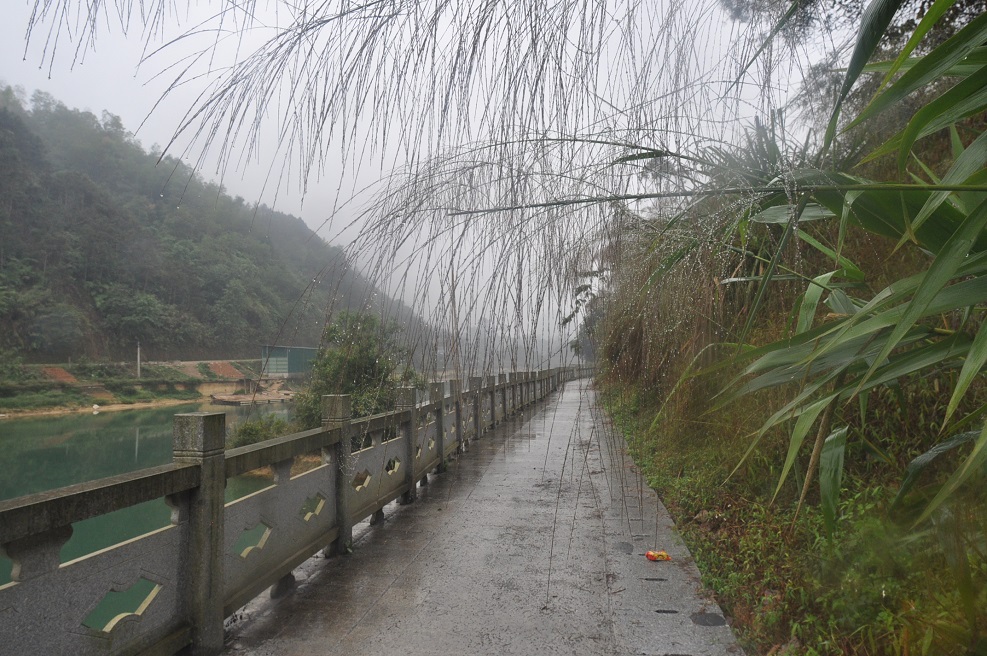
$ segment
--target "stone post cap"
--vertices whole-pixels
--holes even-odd
[[[483,377],[469,377],[469,387],[471,391],[475,391],[479,389],[483,386]]]
[[[461,380],[457,379],[453,379],[449,381],[449,385],[450,395],[456,397],[460,395],[462,388]]]
[[[430,384],[430,401],[434,403],[439,401],[445,398],[445,384],[442,382],[434,382]]]
[[[323,422],[335,423],[336,422],[349,421],[352,417],[351,395],[322,395],[322,416]]]
[[[401,409],[408,408],[412,408],[417,405],[418,397],[418,390],[413,387],[396,387],[395,407]]]
[[[178,414],[174,415],[173,432],[173,453],[175,457],[201,457],[223,452],[225,447],[226,433],[226,414],[221,412],[196,412]]]

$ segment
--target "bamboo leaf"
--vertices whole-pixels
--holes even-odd
[[[899,154],[898,161],[899,171],[904,171],[906,166],[909,154],[915,141],[926,134],[925,130],[937,118],[956,108],[958,104],[973,97],[975,111],[982,109],[987,103],[987,69],[982,69],[978,75],[968,77],[932,101],[923,106],[912,118],[902,133],[897,146]],[[962,118],[960,116],[952,119],[951,123]]]
[[[750,217],[750,221],[766,224],[785,224],[792,220],[796,207],[789,205],[776,205],[765,209]],[[827,208],[817,204],[808,203],[797,219],[801,222],[835,218],[835,214]]]
[[[958,334],[947,339],[912,349],[903,354],[890,358],[887,364],[878,367],[875,374],[866,383],[859,386],[863,390],[872,389],[881,385],[894,382],[905,376],[935,367],[945,368],[958,364],[959,360],[968,353],[970,343],[966,335]],[[914,342],[923,337],[921,332],[911,334],[910,341]],[[904,345],[907,341],[903,340],[900,344]]]
[[[842,104],[861,73],[865,65],[877,48],[889,24],[900,7],[904,4],[904,0],[872,0],[864,12],[854,49],[825,135],[824,150],[828,149],[835,135]]]
[[[873,99],[863,111],[851,122],[849,127],[857,125],[871,117],[886,110],[912,92],[939,79],[949,71],[952,66],[959,63],[987,40],[987,14],[981,14],[966,25],[958,32],[934,50],[914,63],[893,85]]]
[[[803,333],[811,328],[822,293],[828,286],[832,278],[836,272],[831,272],[817,277],[813,280],[815,284],[809,285],[804,294],[802,302],[799,307],[799,312],[796,327],[796,333]]]
[[[968,77],[975,74],[987,61],[987,47],[975,47],[960,61],[952,65],[943,73],[941,77]],[[864,72],[887,72],[893,67],[893,62],[887,61],[871,62],[864,68]],[[906,60],[900,67],[899,72],[906,72],[911,70],[917,65],[921,63],[924,57],[917,57]]]
[[[759,282],[763,280],[763,276],[745,276],[741,277],[736,277],[720,280],[720,284],[724,285],[729,284],[747,282]],[[781,275],[777,274],[771,279],[774,281],[786,281],[801,280],[802,276],[787,274]]]
[[[851,316],[858,313],[859,307],[853,303],[849,296],[840,290],[834,290],[828,297],[825,304],[837,314]]]
[[[960,434],[936,445],[909,463],[900,488],[892,504],[892,508],[898,507],[912,487],[916,484],[921,473],[939,456],[965,444],[974,442],[975,446],[961,467],[953,474],[934,499],[925,509],[916,524],[922,523],[944,499],[972,474],[975,467],[987,453],[985,435],[987,435],[987,426],[983,429]]]
[[[740,341],[744,341],[752,328],[755,318],[779,263],[789,240],[800,217],[808,202],[808,197],[804,196],[800,201],[793,214],[785,227],[778,245],[773,253],[772,258],[764,274],[751,306],[748,311],[748,316],[741,337]]]
[[[793,429],[785,462],[772,498],[772,503],[774,502],[788,476],[806,436],[820,414],[829,403],[828,399],[822,401],[818,401],[808,406],[798,418]]]
[[[799,230],[797,234],[800,239],[822,253],[833,259],[837,266],[842,267],[842,275],[852,280],[864,280],[864,273],[854,264],[848,259],[840,255],[834,250],[826,246],[804,231]]]
[[[866,230],[898,240],[906,233],[905,216],[916,216],[929,198],[929,191],[916,191],[907,193],[868,190],[854,199],[847,216],[852,222]],[[921,247],[933,252],[938,252],[966,217],[950,204],[942,204],[933,212],[934,220],[930,220],[914,231]],[[859,177],[836,173],[826,173],[816,170],[800,170],[792,173],[792,181],[804,186],[823,185],[846,185],[867,184],[866,180]],[[817,190],[813,194],[813,199],[831,210],[834,214],[843,215],[846,210],[846,198],[843,193]],[[987,248],[987,239],[982,239],[977,249]]]
[[[943,427],[947,425],[969,387],[979,374],[987,360],[987,324],[983,324],[978,332],[965,359],[952,395],[948,404],[943,423]]]
[[[892,153],[907,154],[915,142],[939,131],[957,122],[981,112],[987,108],[987,88],[982,80],[987,73],[987,69],[982,66],[977,75],[964,80],[945,93],[951,94],[956,90],[955,96],[944,99],[945,94],[929,104],[938,103],[941,98],[943,103],[930,108],[927,104],[917,112],[906,128],[920,128],[916,134],[909,135],[910,143],[906,144],[904,140],[904,130],[868,155],[862,161],[862,164]],[[956,99],[970,89],[976,87],[980,87],[980,91],[976,91],[961,99]]]
[[[957,422],[952,426],[952,430],[957,431],[961,431],[966,430],[969,426],[973,425],[986,415],[987,415],[987,403],[984,403],[975,410]]]
[[[848,429],[844,426],[832,432],[825,440],[819,462],[819,480],[822,511],[827,530],[831,534],[835,532],[844,463],[844,458],[847,434]]]
[[[882,88],[886,85],[929,31],[955,2],[957,0],[936,0],[927,11],[898,56],[889,69],[885,78],[882,82]]]
[[[839,373],[835,373],[817,385],[813,385],[811,391],[802,394],[773,415],[757,432],[741,459],[727,477],[727,481],[740,469],[769,430],[779,423],[798,417],[805,411],[806,407],[800,407],[801,402],[835,377]],[[831,402],[839,394],[831,394],[819,399],[819,402]]]
[[[951,125],[949,129],[952,154],[954,160],[961,156],[965,149],[957,129],[955,125]]]
[[[978,206],[944,246],[928,269],[906,309],[901,320],[894,328],[875,363],[861,381],[861,385],[873,374],[877,367],[891,352],[900,340],[923,314],[936,296],[954,276],[987,222],[987,201]]]
[[[942,180],[942,184],[947,185],[964,182],[987,165],[987,131],[983,133],[961,153]],[[945,191],[936,191],[930,196],[912,224],[914,230],[920,227],[949,196],[951,192]]]
[[[951,200],[960,210],[968,213],[983,201],[987,200],[987,193],[981,192],[965,191],[963,192],[956,192]],[[987,182],[987,167],[971,176],[968,180],[978,183]]]

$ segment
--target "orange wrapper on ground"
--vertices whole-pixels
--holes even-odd
[[[645,554],[648,560],[655,561],[670,561],[671,557],[668,553],[662,550],[663,551],[649,551]]]

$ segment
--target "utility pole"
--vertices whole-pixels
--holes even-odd
[[[141,377],[141,366],[140,345],[139,338],[137,341],[137,379],[139,380]]]

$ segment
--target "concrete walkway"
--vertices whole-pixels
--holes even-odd
[[[690,656],[742,654],[716,603],[704,596],[695,566],[665,510],[626,457],[623,439],[615,434],[597,408],[588,381],[575,381],[526,413],[478,439],[442,475],[434,476],[413,505],[389,508],[385,521],[365,530],[356,541],[353,555],[331,559],[312,559],[296,572],[299,582],[293,593],[276,601],[254,601],[228,627],[227,654],[315,655],[398,654],[404,656],[442,654],[657,654]],[[665,549],[673,558],[672,562],[649,562],[643,554],[649,549]]]

